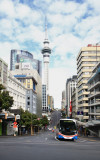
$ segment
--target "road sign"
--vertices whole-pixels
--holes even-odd
[[[16,115],[16,119],[20,119],[20,115]]]

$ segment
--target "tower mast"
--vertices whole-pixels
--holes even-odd
[[[44,46],[41,52],[42,52],[43,56],[44,70],[44,85],[45,83],[47,90],[47,94],[49,91],[49,60],[51,52],[51,50],[49,46],[49,42],[47,36],[47,27],[46,16],[45,18],[45,38],[43,44],[44,42]]]

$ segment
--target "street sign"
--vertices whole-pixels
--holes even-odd
[[[20,119],[20,115],[16,115],[16,119]]]

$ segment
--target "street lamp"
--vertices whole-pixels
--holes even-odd
[[[100,42],[96,43],[96,64],[97,62],[97,46]]]

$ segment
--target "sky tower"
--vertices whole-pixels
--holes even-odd
[[[51,50],[49,46],[49,43],[47,35],[47,28],[46,19],[45,22],[45,38],[43,44],[44,42],[44,46],[41,52],[42,52],[43,56],[44,70],[44,85],[46,85],[47,95],[49,92],[49,60],[51,52]]]

